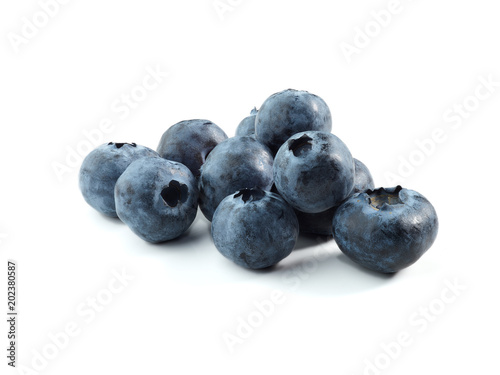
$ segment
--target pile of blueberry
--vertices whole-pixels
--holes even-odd
[[[353,158],[347,146],[331,132],[332,122],[330,110],[323,99],[306,91],[286,90],[269,97],[258,110],[254,109],[238,126],[235,137],[229,138],[220,127],[208,120],[187,120],[173,125],[163,134],[156,151],[133,143],[107,143],[92,151],[82,163],[79,182],[81,191],[88,204],[103,214],[121,219],[135,233],[144,240],[155,243],[171,240],[183,234],[194,221],[199,207],[206,218],[212,222],[211,233],[215,245],[221,254],[243,267],[257,269],[273,266],[292,252],[300,232],[333,236],[342,252],[355,262],[370,269],[384,273],[394,273],[416,262],[432,246],[438,231],[438,220],[433,205],[420,193],[400,187],[375,189],[371,174],[363,163]]]

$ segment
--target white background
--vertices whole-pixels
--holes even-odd
[[[239,374],[443,374],[492,373],[498,369],[498,238],[498,136],[500,87],[481,88],[473,99],[481,80],[500,81],[499,7],[491,0],[461,1],[401,0],[397,13],[378,31],[372,13],[388,9],[388,1],[222,1],[232,9],[220,17],[210,1],[119,1],[75,0],[61,6],[45,21],[38,1],[1,2],[0,115],[1,130],[0,262],[1,315],[6,311],[6,259],[18,261],[18,364],[33,369],[33,359],[43,371],[19,373],[74,374],[200,373]],[[313,237],[301,238],[296,251],[271,271],[253,272],[238,267],[221,256],[210,241],[208,222],[200,214],[189,234],[162,246],[145,243],[118,221],[103,217],[86,205],[77,186],[78,164],[74,152],[87,153],[85,132],[95,131],[108,118],[113,129],[101,141],[134,142],[155,148],[163,132],[177,121],[193,118],[210,118],[232,136],[239,121],[271,94],[289,88],[307,90],[323,97],[333,111],[333,132],[349,146],[353,155],[368,165],[378,187],[399,184],[423,193],[434,205],[440,218],[440,232],[434,245],[417,264],[388,278],[357,267],[340,253],[333,241],[323,245]],[[113,107],[122,95],[137,90],[150,68],[170,73],[127,115]],[[95,315],[88,314],[87,298],[111,296],[106,290],[115,273],[124,271],[134,277]],[[223,334],[237,335],[237,328],[251,316],[258,326],[230,351]],[[371,40],[348,60],[341,48],[342,42],[355,46],[355,37],[368,26]],[[78,333],[54,353],[50,337],[73,322]],[[283,292],[280,302],[261,322],[255,304]],[[6,366],[7,324],[1,324],[1,373],[17,373]],[[430,138],[441,130],[441,143],[428,144],[428,155],[423,156],[415,142]],[[25,19],[43,25],[15,48],[14,38],[30,31]],[[468,110],[453,121],[443,119],[465,102]],[[406,331],[410,345],[400,349],[390,344]],[[403,158],[418,166],[400,173]],[[45,353],[52,358],[42,364],[36,353]],[[455,294],[447,288],[450,283],[461,284]],[[393,349],[393,358],[384,353],[384,343]],[[329,255],[318,262],[317,253]],[[388,173],[399,174],[393,181]]]

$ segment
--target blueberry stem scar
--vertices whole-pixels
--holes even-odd
[[[295,139],[289,142],[289,150],[293,152],[294,156],[299,156],[303,153],[307,151],[310,151],[312,147],[312,138],[306,135],[303,135],[303,136],[297,139]]]
[[[402,189],[402,186],[398,186],[392,191],[388,191],[384,188],[380,188],[375,190],[367,190],[366,192],[369,197],[369,205],[376,210],[380,210],[384,204],[390,205],[394,205],[403,204],[405,203],[399,198],[399,193]]]
[[[239,192],[234,195],[235,199],[241,196],[244,203],[246,203],[250,200],[254,201],[262,199],[265,195],[264,191],[260,189],[241,189]]]
[[[138,145],[135,143],[117,143],[109,142],[108,145],[113,145],[113,144],[115,145],[117,149],[119,149],[125,145],[129,145],[133,147],[135,147]]]
[[[171,207],[176,207],[180,201],[181,204],[187,200],[188,193],[188,189],[186,185],[182,184],[175,180],[171,180],[168,187],[163,188],[160,194],[165,204]]]

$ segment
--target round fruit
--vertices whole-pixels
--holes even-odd
[[[195,178],[188,168],[182,164],[160,158],[141,159],[132,163],[120,177],[116,183],[115,190],[116,211],[120,219],[137,235],[148,242],[157,243],[173,239],[184,233],[190,226],[196,217],[197,209],[198,191]]]
[[[238,136],[250,136],[254,134],[255,134],[255,122],[256,116],[258,112],[256,108],[255,108],[251,111],[250,115],[243,119],[237,127],[235,135]]]
[[[222,142],[211,152],[201,170],[200,183],[200,208],[207,219],[211,221],[216,208],[225,197],[241,189],[255,187],[270,191],[273,181],[273,158],[269,149],[251,136],[233,137]]]
[[[355,171],[354,162],[350,152],[346,145],[337,137],[333,134],[316,131],[308,131],[294,135],[283,144],[276,155],[274,163],[274,181],[277,189],[284,199],[297,210],[308,213],[318,213],[329,209],[339,204],[348,197],[354,186],[354,175]]]
[[[360,193],[353,195],[337,209],[333,219],[333,235],[341,251],[355,262],[367,268],[384,273],[393,273],[409,266],[418,260],[432,245],[437,235],[439,225],[436,211],[430,202],[418,192],[398,186],[394,188],[381,188]]]
[[[258,269],[269,267],[276,264],[290,254],[294,247],[298,237],[298,222],[293,210],[279,195],[259,189],[244,189],[225,198],[219,205],[214,215],[211,230],[214,243],[220,253],[237,264],[245,268]]]
[[[198,177],[200,173],[200,168],[205,161],[208,155],[216,145],[228,138],[224,131],[210,120],[186,120],[173,125],[163,134],[157,148],[158,153],[165,159],[182,163],[190,169],[194,176]]]
[[[255,129],[255,133],[258,140],[269,147],[274,155],[280,147],[288,138],[297,133],[310,130],[319,131],[330,132],[332,127],[332,120],[330,111],[324,100],[317,96],[306,91],[300,91],[289,89],[272,95],[263,103],[256,117]]]
[[[115,183],[120,176],[133,161],[145,157],[159,157],[157,153],[149,148],[132,143],[116,143],[110,142],[100,146],[88,154],[82,163],[79,174],[79,183],[80,189],[84,198],[89,205],[104,215],[112,217],[117,217],[115,208],[114,191]]]

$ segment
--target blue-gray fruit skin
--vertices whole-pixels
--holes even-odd
[[[255,129],[255,133],[258,140],[269,147],[275,155],[280,147],[288,138],[297,133],[310,130],[317,131],[330,132],[332,127],[332,119],[330,110],[324,100],[317,96],[306,91],[300,91],[289,89],[272,95],[263,103],[256,117]]]
[[[350,195],[357,193],[362,192],[369,189],[374,189],[375,187],[373,178],[369,170],[366,165],[359,160],[355,158],[353,158],[355,165],[354,187]]]
[[[195,178],[188,168],[180,163],[166,160],[160,157],[152,159],[141,159],[133,162],[119,178],[115,187],[116,210],[119,217],[133,232],[146,241],[153,243],[159,243],[173,239],[184,233],[190,226],[196,217],[197,209],[198,190]]]
[[[81,192],[85,200],[88,204],[99,212],[110,217],[117,217],[115,208],[114,191],[115,183],[120,176],[133,161],[145,157],[160,157],[155,151],[146,147],[138,145],[134,143],[117,143],[109,142],[98,147],[88,154],[82,163],[79,174],[79,184]]]
[[[205,161],[207,156],[216,145],[228,138],[225,132],[219,126],[208,120],[195,119],[191,120],[182,121],[171,126],[162,136],[158,146],[157,151],[163,158],[181,163],[188,167],[196,178],[199,176],[201,167]]]
[[[397,186],[392,188],[381,188],[355,194],[342,204],[337,210],[333,219],[333,235],[341,251],[356,263],[375,271],[383,273],[394,273],[409,266],[417,261],[432,245],[437,235],[439,226],[436,211],[430,202],[418,192]]]
[[[279,195],[259,189],[245,189],[227,196],[219,205],[214,215],[211,230],[213,240],[216,247],[220,253],[242,267],[253,269],[267,268],[276,264],[291,253],[297,241],[299,230],[297,219],[293,210]]]
[[[235,135],[238,136],[250,136],[254,134],[255,134],[255,122],[256,116],[258,112],[256,108],[255,108],[251,111],[250,115],[243,119],[237,127]]]
[[[202,167],[199,181],[200,197],[199,202],[200,208],[207,219],[211,221],[216,208],[225,197],[241,189],[254,187],[269,191],[273,183],[273,158],[269,149],[251,136],[242,136],[228,139],[217,145],[209,155],[205,163]]]
[[[296,210],[295,212],[299,221],[299,226],[302,233],[316,234],[326,236],[332,235],[332,223],[333,217],[338,206],[336,206],[325,211],[318,213],[306,213]],[[356,193],[370,189],[374,189],[375,187],[372,176],[368,168],[362,162],[355,158],[354,159],[355,167],[354,186],[350,194],[350,196]]]
[[[274,163],[274,180],[277,189],[282,197],[297,210],[308,213],[318,213],[329,209],[339,204],[348,197],[353,188],[355,168],[353,159],[347,146],[337,137],[330,133],[315,131],[307,131],[294,135],[283,144],[276,155]]]

